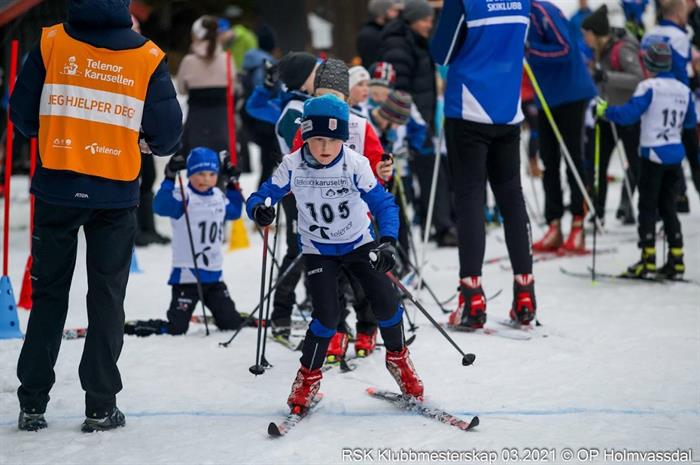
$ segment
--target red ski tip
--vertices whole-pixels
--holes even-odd
[[[366,390],[368,394],[372,395],[376,392],[376,388],[372,387],[368,387]]]

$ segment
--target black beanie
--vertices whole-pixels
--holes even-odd
[[[324,63],[320,64],[316,72],[314,87],[315,91],[321,88],[334,90],[340,92],[347,98],[349,95],[349,71],[347,66],[343,61],[329,57]]]
[[[290,52],[282,58],[279,64],[279,68],[280,78],[289,90],[299,90],[306,81],[316,66],[317,60],[312,54],[305,52]]]
[[[604,4],[596,10],[582,22],[581,29],[590,31],[595,35],[599,37],[610,35],[610,29],[607,6]]]
[[[259,49],[271,53],[274,49],[276,45],[275,37],[274,33],[270,27],[263,23],[259,25],[256,31]]]

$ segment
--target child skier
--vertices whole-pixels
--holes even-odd
[[[227,156],[224,163],[223,174],[228,177],[226,195],[216,186],[220,167],[219,155],[209,148],[197,147],[190,152],[185,165],[184,156],[174,155],[166,166],[164,179],[154,199],[154,212],[161,216],[170,217],[173,231],[172,250],[172,270],[168,284],[172,286],[172,298],[167,315],[168,321],[158,320],[139,321],[126,324],[125,333],[141,336],[166,333],[176,335],[186,333],[193,313],[199,300],[197,277],[201,282],[205,306],[213,313],[217,327],[222,330],[238,329],[244,320],[237,311],[222,277],[223,256],[221,250],[224,234],[224,221],[240,219],[242,208],[242,197],[239,190],[235,188],[236,171]],[[185,198],[198,270],[195,271],[180,187],[175,186],[177,171],[186,168],[189,182],[185,190]]]
[[[293,413],[300,413],[309,407],[320,387],[321,369],[330,339],[335,333],[341,311],[338,300],[338,274],[341,267],[348,269],[362,285],[370,301],[386,346],[386,365],[404,394],[418,398],[423,397],[423,384],[416,373],[403,340],[402,321],[403,310],[391,283],[383,273],[392,270],[396,259],[395,245],[398,227],[398,211],[393,198],[377,181],[366,158],[342,144],[349,138],[349,112],[347,104],[331,94],[305,101],[301,123],[304,146],[283,159],[272,178],[247,200],[247,214],[261,226],[268,226],[274,220],[275,208],[264,204],[267,197],[275,204],[290,191],[294,194],[299,212],[298,229],[313,306],[313,318],[305,337],[300,368],[294,381],[288,401]],[[379,223],[380,245],[375,242],[369,216],[370,212]],[[369,252],[376,254],[376,260],[370,264]]]
[[[374,174],[382,184],[391,178],[393,170],[393,162],[391,158],[383,160],[383,148],[371,124],[359,113],[350,108],[348,124],[348,139],[344,145],[363,154],[369,161]],[[347,273],[342,273],[340,278],[341,289],[348,290],[354,299],[353,306],[357,315],[357,333],[355,343],[355,353],[359,356],[366,356],[372,353],[376,346],[376,321],[369,307],[369,303],[357,280]],[[330,58],[317,67],[314,83],[315,96],[331,94],[343,100],[348,99],[350,95],[350,74],[346,64],[340,60]],[[338,330],[331,340],[328,349],[327,358],[330,363],[336,363],[345,356],[349,341],[347,327],[344,316],[339,323]],[[301,127],[295,137],[291,152],[298,150],[304,145]],[[341,306],[344,310],[346,303],[345,292],[340,292]]]
[[[622,277],[643,278],[655,275],[668,279],[681,278],[685,270],[683,259],[683,241],[680,223],[677,216],[675,200],[675,186],[678,179],[678,166],[686,155],[681,135],[684,128],[693,128],[697,122],[691,91],[686,85],[675,79],[672,71],[672,52],[667,43],[657,41],[644,50],[643,59],[648,71],[656,75],[639,83],[631,100],[623,106],[608,106],[607,102],[601,100],[596,107],[597,116],[619,124],[632,124],[641,119],[641,156],[639,184],[639,246],[642,250],[640,261],[629,267]],[[663,220],[665,233],[670,246],[667,261],[661,269],[656,270],[655,235],[656,211]]]

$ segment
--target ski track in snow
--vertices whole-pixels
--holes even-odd
[[[84,340],[64,340],[56,367],[56,378],[47,412],[49,428],[38,433],[17,432],[16,364],[21,346],[20,340],[0,340],[0,464],[225,464],[341,464],[343,447],[383,448],[425,450],[500,450],[505,447],[575,448],[590,447],[641,450],[692,448],[700,458],[700,287],[684,284],[594,283],[561,275],[559,266],[582,271],[590,264],[590,257],[546,261],[535,265],[538,316],[548,337],[522,341],[452,332],[462,348],[478,355],[474,366],[462,368],[459,356],[420,313],[415,317],[420,327],[410,353],[425,383],[427,401],[463,418],[478,414],[482,424],[469,433],[399,410],[364,393],[367,386],[396,390],[395,384],[383,365],[383,351],[360,363],[352,373],[328,372],[322,383],[325,401],[287,437],[272,441],[265,432],[269,421],[280,421],[286,412],[286,400],[300,357],[277,344],[267,344],[268,359],[275,367],[257,378],[247,372],[255,353],[255,329],[245,329],[229,349],[217,347],[231,335],[215,330],[205,338],[203,325],[192,325],[187,336],[126,337],[119,365],[124,386],[117,403],[127,416],[127,427],[113,432],[87,435],[79,432],[84,406],[77,370]],[[125,305],[127,319],[164,318],[169,299],[170,248],[154,246],[136,251],[143,274],[131,275]],[[261,241],[246,220],[252,247],[226,254],[223,274],[239,310],[248,311],[257,304]],[[10,276],[18,298],[28,247],[26,177],[13,178]],[[610,186],[607,221],[609,229],[630,234],[599,237],[600,247],[618,246],[618,253],[597,257],[599,271],[618,272],[639,257],[634,242],[619,242],[622,237],[635,237],[635,227],[621,227],[613,217],[620,195],[620,182]],[[457,250],[430,247],[427,279],[441,300],[453,294],[457,283]],[[686,241],[687,278],[700,279],[700,202],[690,182],[691,215],[681,215]],[[504,293],[488,305],[491,325],[506,317],[511,297],[511,275],[496,265],[485,266],[483,281],[487,296],[502,287]],[[82,233],[66,328],[85,326],[85,250]],[[487,236],[486,258],[506,254],[505,244],[494,239],[498,229]],[[425,293],[422,300],[439,321],[447,320]],[[258,179],[248,174],[242,180],[248,194]],[[530,181],[523,177],[523,188],[530,201],[534,202]],[[168,220],[157,219],[160,231],[169,232]],[[25,329],[29,312],[19,309],[21,324]],[[657,250],[660,263],[663,249],[659,241]],[[566,232],[571,221],[568,216],[563,221]],[[533,234],[539,239],[539,228],[533,225]]]

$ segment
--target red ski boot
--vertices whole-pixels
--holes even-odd
[[[464,278],[460,282],[460,290],[457,310],[453,311],[450,315],[448,321],[448,326],[460,326],[473,329],[482,328],[486,321],[486,299],[481,284],[481,276],[473,276]]]
[[[301,366],[293,383],[288,401],[288,405],[297,413],[301,412],[305,409],[309,407],[312,401],[320,389],[320,384],[322,377],[322,373],[320,369],[311,370],[303,366]]]
[[[355,343],[355,352],[357,357],[366,357],[372,353],[376,347],[376,343],[377,331],[375,328],[370,334],[359,332],[357,333],[357,337]]]
[[[403,394],[422,400],[424,388],[422,382],[418,376],[412,362],[409,357],[408,347],[404,347],[401,351],[393,352],[387,350],[386,357],[386,364],[387,368],[398,384]]]
[[[326,359],[326,363],[332,364],[339,363],[345,356],[348,346],[349,337],[347,333],[336,332],[331,339],[327,350]]]
[[[510,311],[510,319],[522,325],[528,325],[535,319],[536,311],[536,302],[534,290],[534,277],[530,274],[523,274],[514,276],[514,297],[512,307]]]
[[[532,246],[533,252],[556,252],[562,244],[563,238],[561,230],[561,224],[560,220],[554,220],[549,223],[548,229],[542,239],[534,243]]]
[[[585,245],[585,235],[583,226],[584,222],[583,216],[574,216],[572,220],[572,224],[570,233],[561,248],[561,254],[583,254],[586,252]]]

